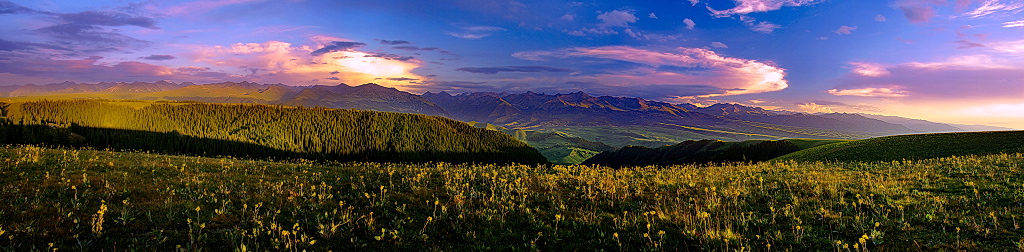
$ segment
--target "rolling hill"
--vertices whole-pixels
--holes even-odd
[[[786,140],[751,140],[740,142],[727,142],[716,140],[687,141],[673,145],[654,148],[650,148],[642,146],[627,146],[617,150],[603,152],[592,157],[583,162],[584,165],[600,165],[614,167],[662,165],[704,164],[711,163],[738,162],[754,162],[765,161],[803,149],[821,145],[842,142],[843,140],[784,139]]]
[[[449,162],[520,163],[548,163],[535,149],[509,135],[499,132],[475,128],[461,122],[441,117],[402,113],[320,108],[301,108],[276,105],[232,104],[215,104],[191,102],[152,102],[140,105],[138,101],[54,100],[6,103],[2,105],[4,118],[0,124],[0,136],[4,143],[27,144],[41,144],[155,151],[173,153],[281,158],[297,158],[343,161],[418,162],[444,161]]]
[[[891,136],[829,144],[807,149],[776,158],[774,160],[820,161],[882,161],[915,160],[954,156],[995,154],[1002,153],[1017,153],[1024,152],[1024,131],[997,131],[995,132],[971,132],[920,134]]]

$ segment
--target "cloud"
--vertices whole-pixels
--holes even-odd
[[[1024,103],[1011,104],[997,104],[977,105],[962,109],[959,113],[975,116],[993,117],[1002,118],[1024,118]]]
[[[988,16],[993,15],[1014,15],[1020,13],[1024,8],[1024,2],[1016,2],[1005,4],[998,0],[986,0],[983,4],[974,10],[973,10],[964,14],[972,18],[979,18]]]
[[[638,19],[631,11],[627,10],[615,10],[608,12],[599,14],[597,18],[602,21],[602,26],[617,27],[626,27],[631,23],[635,23]]]
[[[602,35],[612,35],[619,34],[617,31],[609,29],[605,27],[601,27],[597,28],[583,28],[578,30],[564,31],[568,34],[574,36],[586,36],[587,34]]]
[[[411,44],[411,42],[403,40],[379,40],[380,44],[387,45],[396,45]]]
[[[544,66],[506,66],[502,67],[468,67],[455,69],[458,71],[461,71],[473,73],[486,74],[495,74],[501,72],[515,72],[524,73],[547,72],[571,72],[572,70],[561,68],[550,67]]]
[[[862,76],[869,77],[880,77],[887,76],[891,74],[883,65],[874,63],[862,62],[850,62],[849,65],[853,66],[852,73]]]
[[[39,50],[48,50],[69,51],[70,49],[64,47],[53,45],[40,43],[19,41],[12,41],[0,39],[0,51],[26,51],[35,52]]]
[[[906,97],[908,94],[908,92],[892,88],[884,87],[865,87],[867,88],[847,89],[831,89],[827,91],[830,94],[837,96],[849,96],[872,97],[880,97],[893,98]]]
[[[161,13],[167,15],[181,15],[185,14],[190,15],[195,15],[202,14],[206,12],[226,6],[244,4],[267,1],[265,0],[199,0],[178,5],[166,7],[154,6],[150,6],[151,11]]]
[[[785,70],[767,63],[751,60],[721,56],[707,49],[681,47],[671,51],[658,51],[635,48],[627,46],[606,46],[604,47],[579,47],[556,50],[516,52],[513,56],[521,59],[539,61],[561,61],[565,64],[576,64],[599,61],[610,61],[617,64],[605,65],[606,71],[586,74],[578,79],[602,83],[616,83],[621,86],[647,85],[651,84],[662,85],[702,86],[713,87],[720,92],[695,95],[689,94],[676,96],[716,96],[761,93],[781,90],[788,87]]]
[[[1002,26],[1008,28],[1019,27],[1024,27],[1024,20],[1021,20],[1017,21],[1004,22]]]
[[[863,104],[859,105],[853,105],[841,102],[818,100],[807,102],[800,102],[794,103],[801,111],[812,113],[833,113],[837,112],[841,109],[846,110],[864,111],[877,112],[882,112],[883,110],[877,107]]]
[[[311,55],[317,56],[332,52],[343,51],[350,50],[361,47],[367,44],[359,42],[339,41],[334,41],[326,45],[321,48],[311,52]]]
[[[1024,53],[1024,40],[1019,40],[1017,41],[1009,41],[993,42],[987,46],[999,52],[1006,53]]]
[[[396,77],[398,78],[386,78],[387,80],[396,81],[412,81],[421,80],[416,78]]]
[[[839,85],[831,93],[838,95],[847,95],[900,97],[904,96],[918,100],[930,100],[938,102],[981,100],[1016,99],[1024,96],[1024,87],[1020,81],[1024,79],[1024,65],[1011,54],[995,53],[994,56],[981,54],[955,56],[942,61],[924,62],[909,62],[883,67],[890,74],[872,77],[853,73],[838,80]]]
[[[649,14],[648,17],[653,19],[657,19],[659,18],[655,15],[656,14],[652,12],[652,13]]]
[[[887,20],[888,19],[884,16],[880,14],[878,14],[874,19],[875,21],[880,22],[886,22]]]
[[[904,16],[912,23],[925,23],[930,21],[930,19],[936,15],[935,12],[928,2],[904,0],[897,3],[897,8],[901,10]]]
[[[456,37],[467,39],[478,39],[490,36],[498,32],[502,31],[506,31],[507,29],[499,27],[487,26],[470,26],[468,27],[463,27],[461,32],[447,32],[446,34]]]
[[[80,25],[116,26],[135,26],[152,29],[160,29],[155,26],[156,22],[153,18],[138,16],[133,16],[122,13],[107,11],[86,11],[84,12],[63,14],[59,14],[58,17],[65,22]]]
[[[382,53],[378,53],[374,54],[370,54],[363,56],[366,57],[383,58],[385,59],[401,61],[409,61],[415,59],[414,57],[410,56],[403,56],[394,54]]]
[[[781,9],[786,6],[792,7],[796,7],[814,4],[822,1],[820,0],[733,0],[736,2],[736,6],[732,8],[724,10],[715,10],[710,7],[706,8],[712,13],[713,16],[720,17],[726,17],[734,15],[743,15],[758,12],[767,12]]]
[[[575,15],[571,14],[566,14],[560,17],[561,20],[570,21],[570,22],[575,20]]]
[[[834,31],[834,33],[844,35],[848,35],[852,33],[852,31],[857,29],[857,27],[855,26],[853,27],[844,25]]]
[[[427,47],[407,46],[396,46],[391,48],[396,49],[408,51],[433,51],[440,50],[440,48],[432,47]]]
[[[981,48],[986,47],[985,45],[978,43],[973,42],[966,40],[959,40],[954,42],[954,43],[958,44],[958,49]]]
[[[34,30],[38,33],[56,39],[61,43],[70,46],[77,52],[91,53],[103,51],[117,51],[146,46],[149,42],[126,36],[116,32],[113,32],[101,27],[92,25],[67,23],[49,26]]]
[[[9,57],[13,55],[0,54],[0,73],[14,75],[11,77],[24,78],[42,78],[54,81],[100,82],[107,81],[148,81],[171,80],[181,81],[185,80],[200,81],[207,81],[229,79],[234,76],[224,73],[207,71],[210,68],[198,67],[184,67],[174,68],[133,61],[127,61],[112,63],[102,61],[103,57],[94,56],[82,59],[66,59],[62,60],[43,58]]]
[[[761,21],[761,22],[750,26],[750,29],[754,31],[767,34],[771,33],[775,30],[781,28],[781,26],[779,25],[764,21]]]
[[[683,22],[686,26],[686,28],[691,30],[695,28],[695,22],[692,20],[688,18],[687,18],[683,20]]]
[[[4,14],[8,14],[31,13],[36,13],[37,11],[27,7],[21,6],[9,1],[0,1],[0,15]]]
[[[149,55],[151,56],[141,57],[143,59],[160,61],[167,60],[175,59],[177,57],[170,55]]]
[[[238,43],[227,46],[214,46],[196,45],[191,48],[192,53],[188,55],[192,61],[211,65],[221,69],[236,69],[231,71],[250,80],[267,83],[285,83],[291,85],[302,85],[317,84],[316,80],[333,75],[339,78],[341,82],[359,84],[372,82],[409,91],[419,90],[423,87],[408,82],[387,80],[399,77],[426,79],[411,72],[422,64],[419,60],[359,51],[359,42],[340,42],[346,39],[321,36],[311,38],[317,44],[309,45],[294,45],[290,43],[278,41],[269,41],[262,43]],[[250,71],[246,69],[257,69],[257,71]]]
[[[710,45],[715,48],[727,48],[729,47],[725,44],[721,42],[717,42],[716,40],[716,42],[712,42]]]

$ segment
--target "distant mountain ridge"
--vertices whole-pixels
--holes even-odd
[[[857,139],[900,134],[981,130],[1005,130],[997,127],[952,125],[899,117],[840,113],[814,114],[767,110],[759,107],[725,103],[702,106],[691,104],[675,104],[632,97],[595,96],[582,92],[563,94],[474,92],[457,94],[428,92],[418,95],[375,84],[351,86],[345,84],[305,86],[292,86],[281,84],[262,84],[244,81],[202,84],[160,82],[119,82],[85,83],[67,82],[44,85],[0,86],[0,96],[10,97],[119,99],[196,101],[222,103],[248,103],[386,111],[442,116],[467,122],[478,122],[504,128],[506,133],[513,134],[519,130],[529,131],[530,138],[521,140],[539,144],[537,148],[554,148],[545,153],[553,160],[583,160],[602,151],[607,151],[607,147],[568,144],[575,138],[617,148],[628,145],[645,146],[654,148],[690,140],[713,139],[733,142],[795,138],[824,139]]]

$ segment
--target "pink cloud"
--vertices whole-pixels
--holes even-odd
[[[908,92],[892,88],[882,87],[865,87],[867,88],[847,89],[831,89],[827,91],[830,94],[837,96],[849,96],[872,97],[880,97],[893,98],[906,97],[908,94]]]
[[[931,18],[936,15],[930,1],[923,1],[905,0],[897,3],[897,8],[901,10],[906,18],[912,23],[922,23],[929,22]]]
[[[975,9],[969,12],[965,13],[965,15],[974,18],[979,18],[994,15],[1012,15],[1020,13],[1024,8],[1024,2],[1018,2],[1004,3],[998,0],[986,0],[982,5]]]
[[[890,73],[885,67],[879,64],[874,63],[862,62],[850,62],[849,65],[853,66],[852,73],[863,76],[870,77],[877,77],[888,76]]]
[[[716,10],[708,8],[715,17],[726,17],[734,15],[742,15],[750,13],[774,11],[782,8],[785,6],[796,7],[818,3],[821,0],[733,0],[736,2],[736,6],[730,9],[722,10]]]
[[[852,34],[852,31],[857,29],[858,28],[854,26],[854,27],[844,25],[834,31],[834,33],[843,35],[847,35]]]
[[[1005,22],[1003,23],[1003,27],[1007,28],[1020,27],[1024,27],[1024,19],[1017,21],[1013,21]]]
[[[627,46],[608,46],[604,47],[581,47],[556,50],[519,52],[512,55],[518,58],[538,61],[555,60],[610,59],[644,65],[645,67],[619,71],[615,73],[597,74],[583,77],[597,82],[616,83],[623,85],[669,84],[678,85],[702,85],[721,89],[720,93],[701,95],[705,97],[759,93],[782,90],[788,87],[788,83],[785,79],[785,70],[771,64],[747,59],[724,57],[708,49],[680,47],[673,51],[658,51],[635,48]],[[687,70],[682,72],[666,70],[674,68]]]
[[[316,43],[313,45],[294,45],[290,43],[278,41],[269,41],[261,43],[238,43],[227,46],[209,46],[201,45],[193,46],[191,56],[192,60],[246,76],[249,80],[267,83],[283,83],[293,85],[303,85],[342,82],[352,84],[375,83],[407,90],[417,90],[421,88],[414,84],[404,81],[395,81],[390,79],[402,78],[429,79],[410,72],[419,67],[423,62],[411,57],[385,57],[380,54],[360,51],[355,47],[347,47],[343,50],[322,50],[321,48],[335,47],[339,44],[362,44],[328,36],[316,36],[311,38]],[[338,79],[328,79],[333,77]]]

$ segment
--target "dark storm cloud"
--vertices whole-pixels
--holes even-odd
[[[357,42],[334,41],[329,44],[323,47],[312,52],[310,55],[317,56],[332,52],[349,50],[367,45],[365,43]]]
[[[151,56],[141,57],[143,59],[160,61],[165,60],[169,60],[174,59],[177,57],[170,55],[149,55]]]
[[[531,73],[538,72],[571,72],[572,70],[561,68],[550,67],[544,66],[505,66],[503,67],[469,67],[456,69],[457,71],[461,71],[473,73],[486,74],[495,74],[501,72],[527,72]]]
[[[394,45],[411,44],[411,42],[403,40],[381,40],[379,41],[381,44],[388,45]]]

